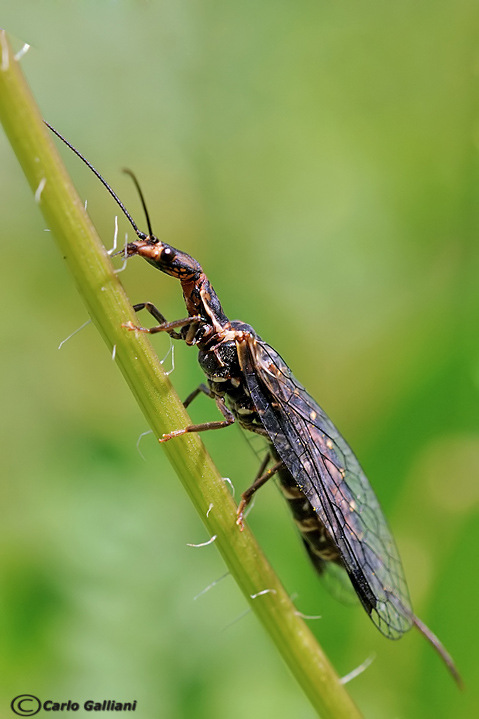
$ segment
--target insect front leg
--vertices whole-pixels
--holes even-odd
[[[235,422],[235,418],[233,414],[226,405],[224,398],[216,396],[215,399],[218,408],[225,418],[225,420],[209,422],[195,425],[190,425],[182,429],[176,430],[164,435],[159,440],[160,444],[176,437],[181,436],[187,433],[198,432],[219,429],[229,426]],[[194,396],[202,390],[199,387],[198,390],[194,392]],[[188,399],[191,401],[191,394]]]
[[[137,312],[145,308],[160,324],[151,328],[146,328],[134,325],[130,322],[124,323],[122,326],[131,331],[138,331],[153,334],[161,332],[166,332],[174,339],[183,339],[182,335],[174,329],[202,320],[201,316],[197,315],[179,320],[168,322],[159,310],[150,302],[135,304],[132,308]]]
[[[263,461],[256,477],[253,483],[241,496],[242,498],[238,506],[236,524],[240,527],[240,531],[244,531],[244,513],[257,490],[261,487],[275,474],[285,465],[281,459],[273,465],[269,470],[265,471],[267,465],[271,458],[271,454],[268,452]]]

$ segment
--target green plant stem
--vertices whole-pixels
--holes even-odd
[[[135,318],[130,304],[91,222],[57,153],[4,32],[0,30],[1,58],[0,81],[0,118],[41,210],[56,240],[91,317],[111,351],[116,347],[115,360],[156,436],[189,423],[188,416],[164,372],[147,338],[124,330],[122,324]],[[163,447],[211,536],[216,535],[216,545],[254,612],[275,643],[282,656],[320,716],[333,719],[360,719],[360,714],[304,621],[296,614],[294,606],[266,560],[248,528],[241,533],[235,523],[236,508],[228,490],[197,435],[190,434],[168,443]],[[213,507],[206,516],[210,503]]]

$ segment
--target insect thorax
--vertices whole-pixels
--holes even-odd
[[[259,429],[264,433],[261,422],[250,395],[244,375],[241,369],[236,342],[234,339],[220,339],[216,342],[213,337],[207,344],[199,347],[199,353],[198,357],[199,363],[208,380],[208,384],[213,394],[226,399],[228,405],[238,421],[244,428],[255,432]],[[250,326],[234,320],[231,324],[233,335],[235,330],[255,333]]]

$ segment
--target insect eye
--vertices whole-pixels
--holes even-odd
[[[161,259],[164,261],[169,262],[173,262],[176,256],[176,252],[170,247],[165,247],[162,252],[161,255]]]

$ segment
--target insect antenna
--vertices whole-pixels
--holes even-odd
[[[145,233],[141,232],[128,211],[125,206],[114,191],[102,176],[90,162],[64,137],[52,126],[48,122],[44,120],[44,122],[49,129],[75,154],[84,162],[100,181],[108,191],[129,221],[139,239],[146,239],[147,235]],[[148,227],[151,235],[150,223],[147,214]],[[144,207],[145,207],[142,195],[140,190],[140,197]],[[136,178],[134,179],[137,185]]]
[[[149,234],[150,238],[154,237],[152,230],[150,219],[147,208],[143,193],[141,189],[140,185],[135,175],[131,170],[127,168],[123,168],[123,172],[131,177],[139,194],[142,205],[145,215]]]

